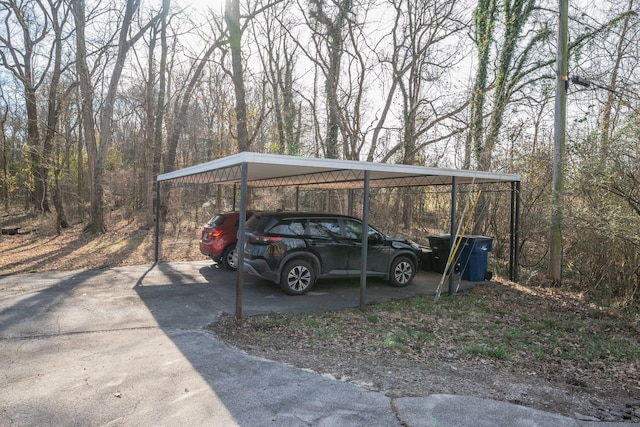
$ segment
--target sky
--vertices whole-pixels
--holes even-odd
[[[193,8],[199,11],[203,11],[209,9],[207,8],[212,8],[214,11],[223,10],[224,6],[225,0],[177,0],[176,3],[188,5]]]

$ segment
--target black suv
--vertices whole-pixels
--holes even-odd
[[[361,256],[363,223],[359,220],[349,216],[320,213],[286,212],[263,213],[254,214],[246,223],[246,241],[244,249],[244,261],[246,270],[251,274],[280,284],[281,290],[292,295],[300,295],[309,291],[318,278],[335,277],[359,277],[361,269]],[[411,282],[419,268],[421,249],[417,244],[409,240],[389,238],[372,227],[368,229],[368,262],[367,275],[381,277],[398,287],[406,286]]]

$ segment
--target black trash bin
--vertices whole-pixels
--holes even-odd
[[[431,248],[429,247],[421,247],[422,254],[421,255],[421,270],[428,271],[433,271],[434,267],[434,261],[433,252]]]
[[[450,234],[434,234],[428,236],[430,246],[432,251],[433,263],[433,271],[440,273],[444,273],[449,255],[451,246],[450,245]]]
[[[434,234],[428,236],[433,255],[433,271],[440,273],[444,273],[450,254],[452,244],[450,234]],[[466,240],[466,236],[462,236],[460,244],[457,249],[457,253],[452,261],[453,266],[465,265],[467,264],[466,259],[463,259],[464,254],[461,252]]]

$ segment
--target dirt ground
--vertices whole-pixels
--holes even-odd
[[[83,269],[97,269],[118,266],[147,264],[153,262],[155,253],[154,240],[154,231],[143,228],[135,221],[120,220],[109,224],[107,233],[94,235],[83,232],[83,224],[76,224],[56,235],[49,221],[41,222],[30,219],[24,220],[16,219],[12,220],[6,219],[0,223],[5,230],[17,230],[17,235],[0,234],[0,274],[21,273]],[[207,259],[198,251],[198,228],[193,227],[174,230],[168,227],[163,234],[159,260],[183,261]]]
[[[597,332],[616,334],[632,349],[639,346],[640,329],[637,322],[621,322],[621,315],[614,310],[602,311],[587,303],[579,293],[536,286],[525,286],[499,281],[495,286],[483,286],[455,297],[457,303],[483,303],[482,323],[471,323],[480,312],[461,313],[455,310],[425,311],[425,302],[403,301],[389,307],[370,307],[367,311],[351,310],[300,315],[247,317],[240,324],[231,316],[224,314],[217,323],[209,327],[218,337],[251,354],[289,364],[386,393],[389,397],[420,396],[437,393],[463,394],[506,401],[586,420],[640,422],[640,359],[617,361],[614,354],[606,361],[590,362],[580,356],[580,342],[566,344],[577,348],[572,358],[558,357],[540,343],[540,350],[552,354],[535,358],[536,339],[529,340],[531,347],[498,349],[493,354],[482,349],[469,352],[469,344],[484,336],[490,344],[492,332],[510,330],[506,326],[543,318],[552,329],[556,318],[561,322],[575,319],[607,325]],[[123,218],[110,224],[107,234],[91,235],[82,232],[82,225],[75,225],[58,236],[43,221],[23,220],[5,215],[0,221],[3,229],[17,229],[17,234],[0,236],[0,274],[103,268],[151,263],[154,255],[153,232]],[[195,225],[190,228],[165,230],[162,238],[161,261],[203,260],[197,246],[198,230]],[[515,342],[523,342],[522,338],[514,337]]]

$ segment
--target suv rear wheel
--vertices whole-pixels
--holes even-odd
[[[405,256],[399,256],[392,262],[390,274],[390,282],[392,286],[399,287],[403,287],[409,285],[415,274],[415,265],[413,261],[409,258]]]
[[[288,262],[282,272],[280,286],[283,291],[291,295],[301,295],[309,291],[315,283],[316,277],[314,270],[310,263],[301,259],[297,259]]]
[[[237,270],[237,260],[236,245],[234,244],[229,246],[225,249],[221,258],[222,263],[224,268],[234,271]]]

